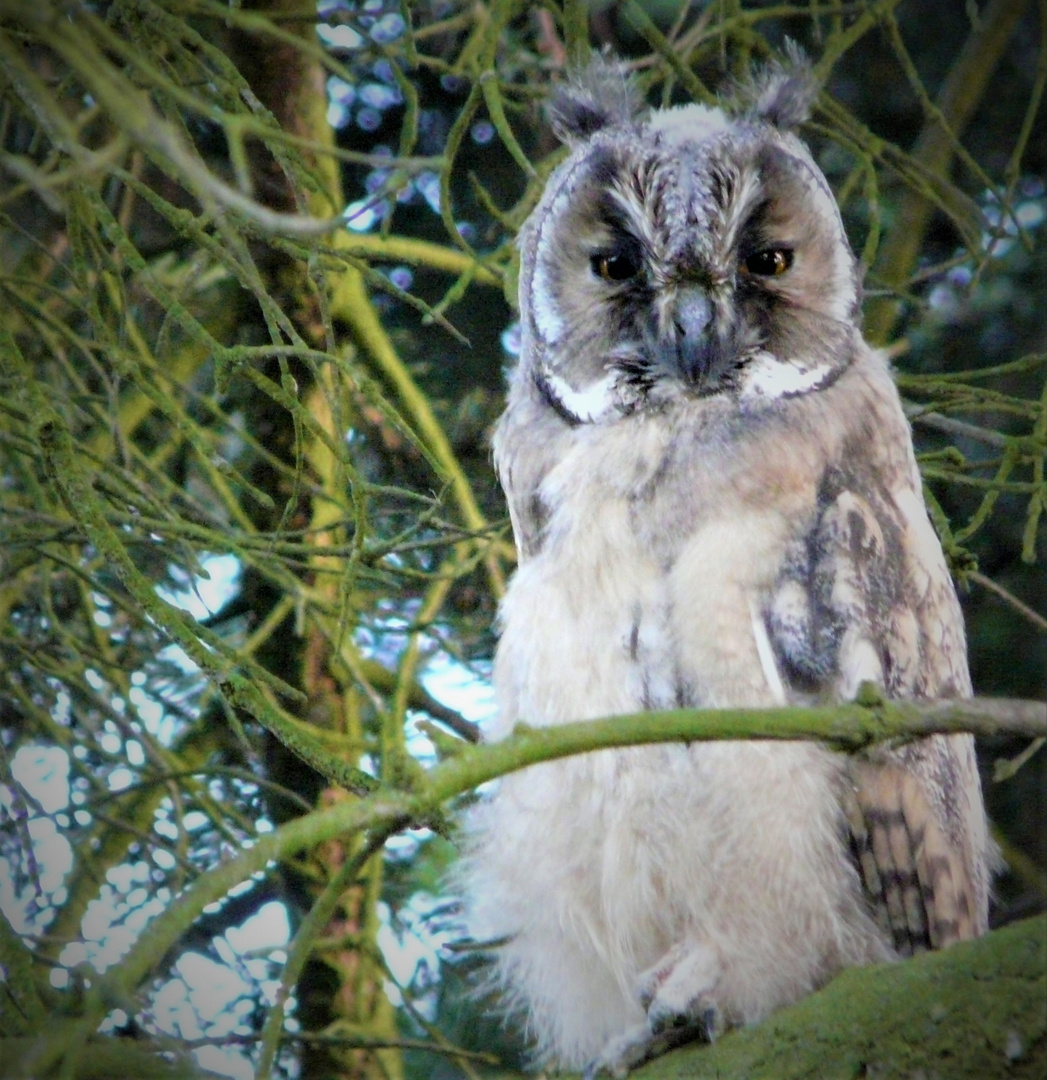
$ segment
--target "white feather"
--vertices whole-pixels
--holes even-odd
[[[596,382],[592,383],[580,390],[576,390],[560,375],[549,373],[544,376],[546,385],[566,411],[583,423],[592,423],[606,418],[616,412],[615,386],[618,373],[612,372]]]
[[[750,598],[750,614],[757,652],[762,670],[767,681],[768,688],[776,704],[783,705],[787,703],[787,696],[778,669],[772,645],[768,636],[762,613],[760,611],[755,598]]]
[[[743,369],[741,380],[741,398],[755,400],[772,400],[804,393],[820,388],[833,373],[833,367],[830,363],[806,365],[799,361],[780,360],[769,353],[760,352]]]
[[[546,268],[543,262],[539,261],[532,276],[531,303],[531,312],[541,337],[549,344],[554,344],[564,332],[564,324],[560,316],[555,297],[549,283]]]
[[[650,116],[649,125],[651,130],[662,133],[668,141],[679,143],[701,141],[730,127],[730,121],[721,109],[696,103],[692,103],[657,111]]]
[[[712,992],[727,1024],[752,1022],[820,985],[838,966],[885,959],[891,955],[859,897],[853,871],[844,857],[836,858],[841,822],[836,790],[843,781],[844,760],[815,744],[693,743],[599,752],[529,769],[503,779],[497,797],[478,809],[471,821],[463,890],[468,898],[470,930],[479,939],[506,939],[496,950],[496,980],[525,1013],[540,1042],[540,1052],[563,1068],[578,1068],[595,1059],[613,1037],[644,1022],[636,988],[645,973],[668,956],[679,969],[670,989],[685,994],[678,982],[716,970],[716,987],[692,987]],[[788,519],[775,506],[748,506],[712,447],[687,488],[701,497],[669,572],[636,528],[633,494],[651,483],[674,446],[671,425],[636,418],[576,428],[569,449],[548,474],[540,498],[550,511],[542,548],[516,571],[502,608],[503,629],[494,672],[499,705],[497,736],[505,736],[519,719],[538,726],[672,705],[672,687],[682,679],[709,705],[780,705],[786,694],[758,611],[757,597],[766,595],[788,536]],[[669,702],[651,701],[654,689]]]

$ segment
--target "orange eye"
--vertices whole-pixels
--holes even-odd
[[[777,276],[786,272],[791,266],[793,262],[793,253],[791,249],[783,248],[768,249],[754,253],[744,260],[744,268],[747,272],[762,276]]]

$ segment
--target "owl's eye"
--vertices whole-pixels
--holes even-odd
[[[593,272],[606,281],[615,282],[620,282],[628,280],[634,277],[640,272],[641,266],[640,253],[627,248],[619,248],[610,252],[599,252],[593,255],[590,261]]]
[[[744,261],[744,268],[747,272],[762,276],[777,276],[786,272],[791,266],[793,262],[793,250],[786,248],[760,250],[748,256]]]

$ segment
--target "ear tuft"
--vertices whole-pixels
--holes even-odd
[[[759,119],[785,130],[791,130],[799,126],[809,118],[811,109],[820,89],[819,81],[808,58],[799,45],[787,38],[783,57],[771,60],[768,64],[752,73],[748,84],[738,87],[734,96],[742,108],[743,114],[752,119]]]
[[[568,80],[557,89],[550,104],[550,121],[556,135],[561,141],[570,142],[585,140],[601,129],[628,123],[634,118],[638,110],[635,90],[622,63],[595,53],[587,66],[571,75]]]

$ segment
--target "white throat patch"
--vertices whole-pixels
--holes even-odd
[[[751,401],[770,401],[798,395],[819,389],[831,379],[834,371],[832,364],[806,364],[801,361],[782,361],[767,352],[759,352],[745,367],[741,376],[741,398]]]
[[[541,373],[541,380],[545,390],[552,395],[561,410],[576,421],[583,423],[594,423],[620,413],[618,396],[616,392],[617,372],[612,371],[599,380],[580,390],[573,388],[562,376],[546,371]]]

